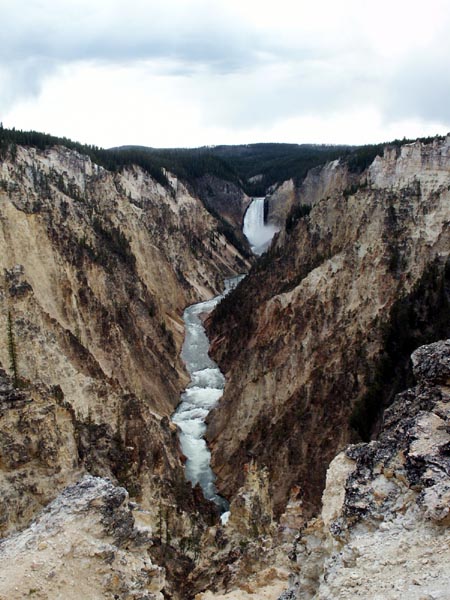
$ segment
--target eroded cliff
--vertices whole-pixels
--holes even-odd
[[[296,571],[290,588],[279,600],[385,599],[406,598],[413,600],[424,598],[445,599],[450,588],[450,460],[449,456],[450,432],[450,339],[419,348],[412,356],[413,368],[418,383],[415,387],[398,395],[385,414],[383,428],[377,441],[350,446],[335,458],[329,467],[321,514],[300,532],[291,555]]]
[[[309,183],[312,206],[309,215],[299,216],[289,231],[280,234],[269,252],[263,256],[236,290],[218,306],[209,323],[213,352],[228,380],[223,400],[210,417],[208,433],[219,490],[232,497],[244,480],[242,465],[252,460],[269,468],[272,494],[277,512],[281,513],[294,486],[299,486],[298,493],[308,514],[318,509],[328,464],[343,446],[359,435],[367,436],[375,429],[383,407],[389,403],[395,390],[405,383],[408,354],[421,343],[448,335],[449,278],[450,138],[425,145],[419,142],[388,150],[345,189],[341,189],[346,177],[337,163],[324,167],[322,178],[316,173]],[[332,170],[340,176],[330,177]]]
[[[205,175],[195,181],[195,189],[205,205],[212,214],[221,217],[221,222],[218,227],[224,234],[240,248],[243,255],[248,257],[251,254],[248,242],[242,232],[243,220],[245,212],[251,201],[241,188],[234,183],[222,180],[211,175]]]
[[[59,145],[42,150],[20,146],[5,155],[0,163],[0,328],[3,338],[0,348],[0,470],[2,497],[0,519],[2,536],[25,529],[47,504],[86,474],[110,478],[113,484],[122,484],[147,514],[147,523],[155,535],[159,531],[154,558],[160,564],[169,562],[165,554],[173,539],[178,543],[191,532],[191,515],[200,508],[204,522],[214,509],[194,494],[185,481],[176,428],[169,420],[188,378],[179,354],[184,333],[181,315],[186,305],[221,291],[223,278],[242,271],[249,265],[221,231],[222,226],[180,180],[167,173],[168,184],[165,188],[141,168],[132,166],[113,172],[102,168],[83,155]],[[170,571],[164,590],[182,598],[183,591],[170,587],[183,576],[183,557]],[[104,589],[91,597],[108,597]],[[28,576],[34,567],[24,563]]]
[[[0,596],[72,597],[75,582],[88,572],[79,589],[93,598],[265,598],[274,600],[285,586],[292,539],[319,507],[327,468],[339,450],[360,436],[369,438],[380,429],[382,411],[409,379],[408,358],[412,349],[449,331],[449,285],[450,138],[427,145],[418,143],[387,151],[360,175],[337,161],[310,172],[298,190],[290,182],[273,193],[274,218],[289,224],[235,292],[220,304],[208,327],[214,335],[213,352],[228,376],[225,396],[208,424],[219,488],[232,500],[228,524],[219,523],[213,507],[185,482],[176,429],[169,419],[187,379],[179,356],[183,333],[181,313],[185,306],[220,291],[223,276],[245,271],[249,266],[230,232],[239,224],[248,199],[236,186],[205,177],[202,193],[210,196],[209,212],[190,187],[168,173],[166,188],[137,166],[109,172],[73,150],[56,146],[43,151],[20,146],[0,163],[0,265],[4,275],[0,287],[0,325],[5,340],[0,346],[0,534],[7,537],[0,546]],[[376,444],[352,446],[331,464],[321,518],[307,526],[307,536],[296,540],[302,568],[286,598],[301,593],[338,598],[342,586],[368,591],[363,581],[369,567],[344,548],[367,515],[366,537],[354,544],[362,555],[374,531],[377,538],[415,521],[416,539],[430,544],[447,561],[438,536],[447,523],[448,487],[440,473],[446,471],[446,386],[436,351],[427,363],[424,349],[415,362],[420,387],[403,395],[386,415],[384,433]],[[427,559],[440,580],[447,581],[429,555],[404,552],[422,578],[419,562]],[[341,571],[356,563],[360,571]],[[386,531],[375,522],[386,519]]]
[[[358,181],[358,176],[350,172],[346,164],[338,159],[325,165],[312,168],[298,185],[292,178],[278,185],[267,197],[267,221],[283,228],[290,216],[295,217],[295,212],[298,207],[305,206],[310,206],[322,199],[346,190],[354,183]]]

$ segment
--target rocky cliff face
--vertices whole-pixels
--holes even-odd
[[[0,546],[0,595],[11,600],[20,600],[28,596],[41,599],[58,598],[76,599],[87,598],[94,600],[115,598],[149,600],[163,600],[162,590],[165,583],[165,570],[153,563],[149,556],[149,550],[153,545],[151,528],[137,525],[128,502],[128,494],[124,488],[116,487],[108,480],[88,476],[77,484],[69,487],[48,506],[30,528],[3,541]]]
[[[281,596],[280,600],[402,598],[417,600],[422,598],[447,599],[450,587],[450,548],[449,544],[450,510],[450,339],[419,348],[412,356],[414,372],[418,382],[417,386],[399,395],[385,414],[382,432],[377,441],[350,446],[335,458],[329,467],[321,515],[305,527],[298,537],[291,557],[297,567],[290,589]]]
[[[297,201],[298,192],[292,179],[284,182],[278,186],[266,196],[266,218],[267,222],[272,223],[280,227],[284,227],[287,218],[293,206]]]
[[[142,400],[131,394],[112,397],[121,402],[117,409],[118,423],[86,421],[79,417],[64,395],[60,386],[47,386],[41,382],[22,384],[20,389],[13,387],[13,380],[0,369],[0,485],[2,493],[0,504],[0,533],[3,537],[21,529],[68,485],[78,481],[85,473],[106,476],[125,485],[133,496],[140,499],[143,506],[152,511],[154,522],[158,520],[158,504],[179,504],[180,508],[189,511],[193,506],[193,499],[188,486],[184,482],[175,428],[169,426],[168,419],[157,419]]]
[[[179,355],[184,332],[181,317],[184,306],[221,291],[223,278],[245,270],[249,264],[220,231],[221,225],[181,181],[169,175],[169,186],[165,189],[137,166],[112,173],[92,163],[89,158],[60,146],[43,151],[19,146],[15,154],[0,162],[0,327],[2,341],[0,348],[0,442],[0,529],[3,536],[22,529],[59,493],[88,473],[122,484],[148,513],[148,521],[154,529],[165,519],[170,520],[170,538],[180,540],[189,530],[195,499],[185,480],[176,429],[168,420],[188,379]],[[10,362],[16,363],[16,382],[4,372],[15,374]],[[204,503],[203,516],[213,509]],[[164,547],[160,525],[159,548]],[[167,560],[156,553],[156,560]],[[170,573],[172,581],[180,575]]]
[[[77,153],[57,146],[44,152],[19,147],[15,156],[0,162],[0,332],[0,492],[0,595],[13,599],[26,596],[158,599],[277,598],[287,583],[287,553],[293,537],[319,505],[328,464],[348,441],[380,430],[382,409],[391,403],[394,391],[407,380],[407,357],[423,338],[434,339],[448,329],[450,140],[429,145],[414,144],[396,152],[389,150],[358,177],[337,161],[310,173],[299,191],[286,184],[286,203],[280,201],[279,220],[292,205],[311,204],[309,216],[298,212],[241,285],[219,306],[208,327],[215,336],[213,350],[228,378],[226,392],[208,427],[219,486],[231,498],[231,516],[226,527],[218,523],[212,506],[185,483],[176,430],[168,419],[187,380],[179,356],[183,333],[181,312],[185,305],[219,291],[222,277],[249,267],[222,227],[237,224],[247,199],[238,190],[217,188],[219,219],[188,188],[171,175],[166,189],[137,167],[109,173]],[[446,565],[449,559],[440,535],[448,520],[448,416],[446,410],[448,343],[413,355],[419,388],[401,396],[388,412],[380,442],[353,446],[332,463],[321,517],[308,524],[294,551],[303,566],[286,597],[340,597],[341,589],[356,587],[368,596],[364,580],[373,560],[388,569],[402,549],[421,577],[398,588],[402,595],[427,578],[420,565],[430,565],[430,573],[445,584],[447,580],[430,554],[413,554],[412,543],[429,544]],[[404,527],[403,547],[386,544],[387,559],[367,551],[371,533],[384,542],[383,532],[396,534]],[[223,198],[235,198],[224,213]]]
[[[5,332],[7,311],[11,312],[18,348],[18,365],[21,376],[31,380],[37,377],[50,384],[60,384],[65,396],[77,413],[95,420],[98,413],[109,411],[108,403],[93,400],[106,395],[105,385],[118,386],[147,400],[152,409],[162,415],[169,414],[176,404],[184,373],[178,354],[183,334],[180,315],[185,305],[220,289],[222,277],[245,267],[238,253],[217,230],[217,224],[198,199],[189,195],[182,183],[171,177],[169,189],[163,188],[137,167],[111,174],[75,152],[59,147],[43,152],[19,147],[16,159],[1,162],[0,266],[3,270],[1,328]],[[5,344],[1,344],[0,359],[4,365],[9,363]]]
[[[251,459],[269,468],[272,494],[276,511],[281,513],[294,486],[299,486],[299,495],[308,514],[318,509],[325,480],[326,467],[339,450],[357,435],[368,436],[375,428],[382,408],[391,401],[393,391],[405,382],[405,368],[410,352],[421,343],[448,335],[449,270],[446,264],[450,245],[448,220],[450,201],[450,138],[427,145],[417,143],[403,147],[400,151],[387,151],[343,191],[344,176],[336,164],[325,167],[323,178],[316,174],[310,182],[312,208],[309,215],[299,219],[290,232],[281,233],[271,250],[260,260],[233,294],[218,306],[208,327],[213,340],[213,353],[229,380],[222,401],[211,417],[208,430],[219,487],[225,495],[233,496],[245,478],[241,466]],[[336,182],[326,187],[323,181]],[[321,196],[325,187],[329,196]]]
[[[74,419],[72,411],[64,405],[60,387],[49,388],[41,384],[25,391],[15,389],[3,370],[0,370],[0,487],[1,491],[0,508],[0,533],[2,537],[6,534],[22,527],[55,496],[55,491],[76,480],[82,472],[79,463]]]
[[[299,186],[296,185],[293,179],[288,180],[277,186],[267,197],[267,221],[283,228],[289,216],[298,205],[312,205],[322,199],[350,188],[352,184],[357,184],[359,179],[357,175],[350,173],[345,164],[335,160],[323,166],[316,167],[310,170]]]
[[[195,185],[196,190],[205,205],[213,215],[219,215],[223,220],[219,227],[225,235],[236,241],[244,256],[250,256],[251,252],[247,239],[242,233],[243,219],[251,200],[236,184],[222,180],[210,175],[206,175],[196,180]]]
[[[226,526],[217,525],[206,530],[202,537],[201,544],[202,550],[199,555],[196,568],[190,576],[194,584],[193,589],[202,591],[195,595],[195,600],[238,600],[250,598],[264,598],[268,600],[276,600],[282,590],[286,588],[289,569],[288,553],[292,548],[293,532],[287,533],[287,529],[278,527],[273,518],[273,505],[269,489],[268,471],[257,467],[255,463],[245,465],[245,481],[239,492],[233,499],[230,507],[231,513]]]
[[[9,305],[16,323],[21,348],[20,367],[23,376],[32,379],[35,375],[61,382],[64,392],[78,411],[87,414],[90,379],[96,370],[106,379],[115,379],[127,390],[147,397],[155,410],[167,415],[178,400],[179,379],[183,370],[178,355],[182,332],[179,316],[185,305],[220,289],[222,276],[244,269],[239,253],[217,232],[217,223],[197,198],[190,196],[183,184],[174,178],[170,179],[171,189],[164,189],[141,170],[132,168],[120,173],[111,173],[91,163],[88,158],[63,148],[55,148],[45,152],[19,148],[15,161],[4,161],[1,165],[1,267],[6,274],[2,288],[6,297],[2,307]],[[83,348],[89,356],[78,362],[90,363],[90,374],[77,364],[72,374],[63,358],[71,354],[72,368]],[[36,328],[49,338],[50,329],[55,339],[39,340]],[[83,401],[75,389],[85,389]],[[73,382],[84,375],[89,380]],[[0,360],[7,359],[3,350]]]

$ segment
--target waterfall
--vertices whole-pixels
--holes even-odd
[[[204,302],[190,306],[184,311],[185,337],[181,355],[192,380],[181,395],[181,401],[172,417],[172,421],[178,425],[180,442],[183,453],[186,457],[185,476],[194,486],[199,484],[205,497],[215,503],[222,512],[222,523],[226,523],[229,513],[229,503],[218,494],[215,484],[215,476],[210,465],[210,452],[204,438],[206,427],[205,420],[211,409],[215,407],[223,393],[225,379],[217,365],[209,356],[209,342],[203,324],[202,317],[212,311],[218,303],[244,276],[239,276],[225,281],[225,289],[223,294]],[[246,211],[243,230],[255,254],[262,254],[268,247],[274,235],[278,230],[276,226],[264,224],[264,198],[254,198]]]
[[[264,219],[264,198],[254,198],[248,208],[245,214],[244,219],[243,233],[247,238],[254,254],[260,255],[267,250],[273,237],[279,230],[276,226],[269,224],[265,224]]]

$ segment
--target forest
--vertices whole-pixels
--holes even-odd
[[[386,143],[357,146],[316,144],[261,143],[242,145],[228,145],[208,146],[197,148],[164,148],[160,149],[142,146],[124,146],[106,149],[93,145],[82,144],[63,137],[59,137],[44,133],[5,128],[0,123],[0,159],[9,152],[13,158],[18,145],[35,147],[41,150],[57,145],[61,145],[89,156],[93,162],[111,171],[118,171],[123,168],[132,165],[140,166],[162,185],[167,186],[168,182],[165,172],[169,171],[196,189],[196,181],[206,175],[214,176],[235,184],[250,196],[264,196],[273,185],[292,178],[298,186],[310,169],[331,160],[340,159],[346,161],[351,171],[360,173],[370,164],[377,155],[381,155]],[[413,141],[405,138],[387,143],[398,148]],[[422,138],[418,141],[428,143],[435,138]]]

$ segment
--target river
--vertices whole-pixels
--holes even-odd
[[[226,499],[218,494],[215,484],[215,476],[210,465],[210,452],[204,437],[206,429],[205,420],[208,414],[216,405],[223,394],[225,379],[217,365],[209,356],[209,342],[202,319],[213,310],[223,297],[231,291],[245,275],[226,279],[223,293],[209,300],[189,306],[184,312],[185,336],[181,355],[190,376],[190,382],[182,394],[180,403],[172,417],[172,421],[179,427],[179,435],[182,451],[186,457],[185,476],[194,486],[199,484],[205,497],[215,503],[222,513],[222,523],[226,523],[229,513],[229,505]],[[248,208],[244,220],[243,232],[247,237],[254,253],[259,255],[267,249],[273,236],[279,230],[274,226],[264,224],[264,198],[255,198]]]
[[[194,485],[199,484],[205,497],[215,503],[224,514],[229,510],[228,502],[218,494],[214,483],[215,477],[210,465],[210,452],[204,438],[206,428],[205,419],[209,412],[216,405],[224,390],[225,379],[217,365],[209,356],[209,341],[201,318],[213,310],[218,303],[243,277],[242,275],[225,280],[225,288],[223,293],[209,300],[189,306],[184,312],[183,317],[185,325],[185,337],[181,355],[191,379],[189,384],[181,396],[181,401],[172,418],[173,422],[177,424],[180,430],[179,436],[182,450],[187,459],[185,466],[185,477]]]

